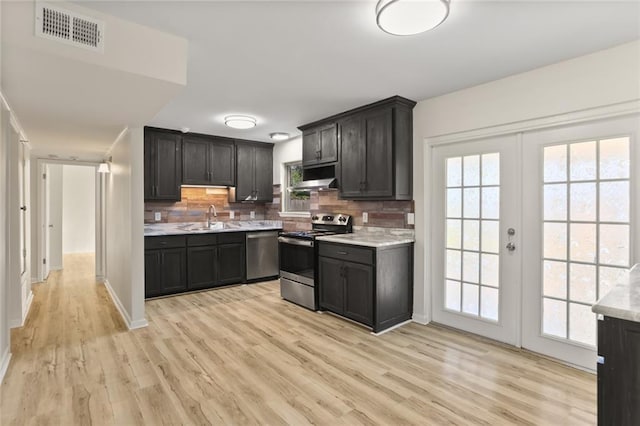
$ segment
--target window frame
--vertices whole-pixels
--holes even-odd
[[[283,177],[281,187],[281,208],[280,217],[310,217],[310,213],[309,209],[305,210],[291,210],[290,200],[290,192],[289,190],[291,182],[291,168],[297,166],[302,166],[302,161],[294,161],[294,162],[283,163]],[[312,192],[308,189],[309,197]]]

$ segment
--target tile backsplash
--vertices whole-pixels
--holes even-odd
[[[279,213],[281,209],[281,192],[280,185],[274,185],[274,198],[272,203],[263,204],[257,203],[228,203],[228,188],[182,187],[181,201],[173,203],[163,202],[145,202],[144,223],[206,222],[208,206],[212,204],[216,207],[219,221],[252,220],[250,213],[255,212],[255,220],[281,220],[285,230],[305,230],[311,228],[310,218],[306,217],[296,218],[280,217]],[[342,200],[338,199],[338,191],[334,190],[321,191],[311,190],[310,213],[340,213],[352,215],[354,219],[354,225],[375,227],[412,229],[413,225],[407,225],[407,213],[414,213],[413,201],[364,201]],[[368,223],[364,224],[362,220],[362,212],[368,212]],[[157,212],[161,213],[161,220],[156,222],[153,215]],[[236,216],[231,220],[230,215],[232,210]]]
[[[183,186],[181,190],[181,202],[145,202],[144,223],[203,222],[207,220],[208,207],[213,204],[216,208],[219,221],[248,220],[265,220],[266,208],[264,204],[241,203],[229,203],[228,196],[228,188],[187,187]],[[153,215],[158,211],[161,215],[161,220],[156,222]],[[250,218],[251,211],[255,211],[255,218]],[[234,219],[230,218],[231,210],[235,215]]]

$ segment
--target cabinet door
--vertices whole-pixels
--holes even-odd
[[[320,158],[320,163],[329,163],[337,161],[337,128],[336,124],[331,124],[322,127],[318,130],[320,142],[320,149],[321,153]]]
[[[392,108],[387,108],[380,111],[369,113],[364,117],[366,139],[365,183],[362,195],[368,198],[387,197],[391,197],[394,195],[393,186],[394,182],[393,169]]]
[[[231,186],[235,185],[235,145],[231,142],[220,140],[210,143],[210,181],[212,185]]]
[[[205,185],[210,183],[209,162],[209,145],[212,143],[208,140],[191,136],[185,136],[183,143],[183,164],[182,168],[183,184],[194,184]]]
[[[161,265],[161,250],[147,250],[145,253],[145,297],[148,298],[158,296],[163,294],[162,288]]]
[[[154,172],[155,192],[153,199],[172,201],[179,201],[181,198],[180,188],[182,175],[182,157],[181,136],[176,134],[159,132],[153,134],[153,143],[155,146],[154,156],[152,160],[156,165]]]
[[[363,167],[365,153],[362,122],[360,115],[346,120],[340,124],[341,149],[339,185],[340,191],[340,196],[345,198],[360,197],[364,182]]]
[[[144,200],[150,200],[154,199],[155,193],[155,186],[156,184],[155,179],[157,164],[155,160],[155,145],[151,133],[145,130],[144,145]]]
[[[345,262],[345,269],[344,316],[364,324],[371,326],[373,323],[373,270],[371,266],[354,263]]]
[[[244,281],[245,277],[245,243],[232,243],[230,244],[222,244],[218,246],[218,263],[219,264],[217,285],[221,285],[238,283]]]
[[[160,270],[162,275],[162,289],[164,294],[174,293],[183,291],[187,289],[186,258],[186,248],[175,248],[173,249],[165,249],[161,251],[161,266]]]
[[[256,201],[269,202],[273,200],[273,146],[267,146],[265,147],[255,147],[255,181]]]
[[[321,152],[320,137],[320,133],[317,128],[303,132],[303,149],[302,158],[303,166],[312,165],[318,164],[320,158]]]
[[[237,153],[237,168],[236,191],[236,199],[239,201],[248,201],[253,200],[254,196],[255,158],[255,146],[238,143],[236,147]]]
[[[217,278],[217,246],[202,246],[200,247],[190,247],[188,250],[188,289],[204,289],[216,286]]]
[[[344,279],[342,275],[342,270],[343,262],[330,258],[318,257],[319,296],[320,300],[319,303],[321,308],[340,314],[344,314]]]

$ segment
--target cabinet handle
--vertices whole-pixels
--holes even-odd
[[[163,241],[159,243],[161,244],[159,245],[165,245],[169,244],[165,241]]]
[[[348,255],[348,252],[344,251],[338,251],[337,254],[344,255]]]
[[[161,255],[161,262],[159,263],[164,264],[164,252],[162,252]]]

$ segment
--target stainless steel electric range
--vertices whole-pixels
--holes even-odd
[[[312,216],[312,231],[281,232],[279,238],[280,277],[281,294],[282,298],[312,310],[318,310],[317,265],[317,258],[316,237],[335,234],[352,233],[352,216],[340,214],[317,214]]]

